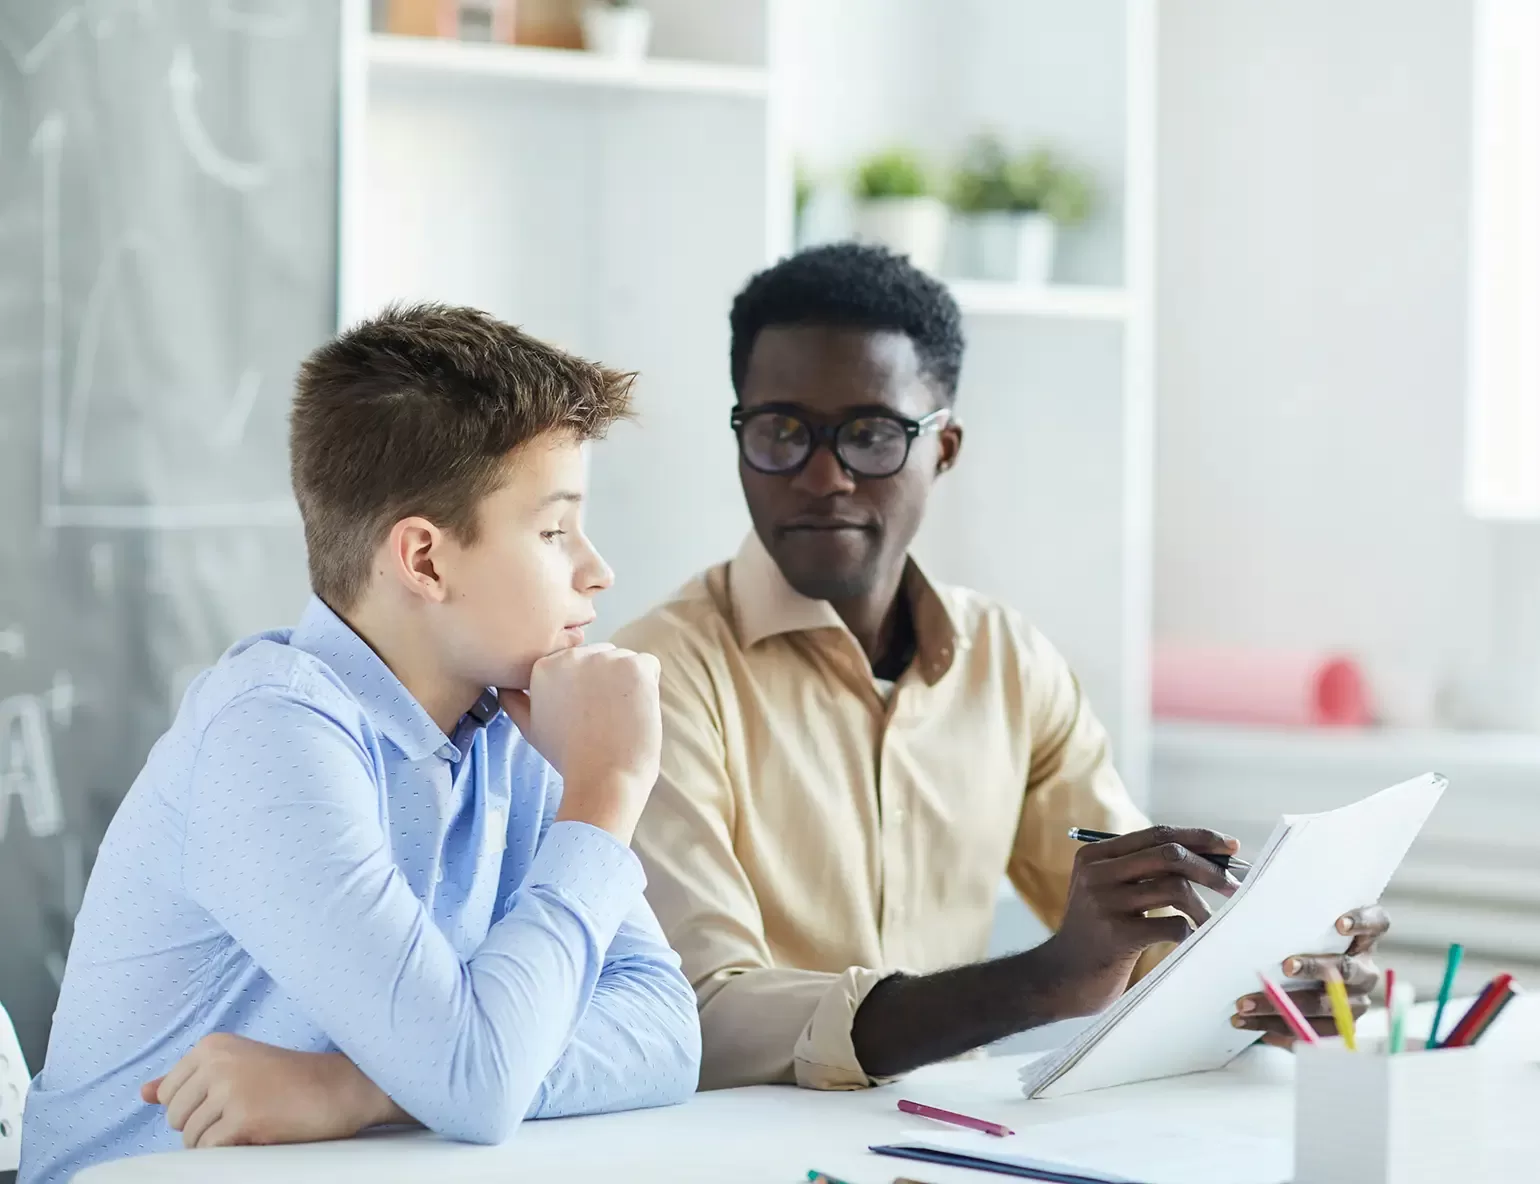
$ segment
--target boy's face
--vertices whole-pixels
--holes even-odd
[[[479,534],[469,545],[448,532],[438,540],[436,566],[443,583],[442,598],[434,607],[436,641],[457,676],[478,685],[527,690],[532,665],[542,656],[583,643],[583,628],[595,619],[593,597],[613,584],[613,575],[581,528],[581,501],[586,482],[582,446],[568,435],[551,435],[534,440],[509,458],[506,483],[483,500],[478,510]]]

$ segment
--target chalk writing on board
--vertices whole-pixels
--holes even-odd
[[[77,8],[70,8],[65,11],[31,49],[22,56],[20,63],[22,70],[28,74],[35,73],[53,51],[79,23],[80,13]]]
[[[66,126],[62,112],[51,112],[41,121],[31,141],[31,152],[41,160],[42,240],[41,296],[42,318],[42,447],[41,451],[42,501],[44,508],[57,504],[60,473],[63,327],[60,267],[60,170]]]
[[[258,370],[248,367],[242,371],[233,394],[224,414],[210,435],[210,441],[215,447],[226,450],[233,449],[241,443],[251,414],[261,389],[262,375]]]
[[[42,697],[54,726],[61,729],[68,727],[72,721],[74,709],[77,703],[77,696],[73,681],[66,672],[58,671],[54,676],[50,689]]]
[[[65,407],[61,449],[61,475],[63,487],[71,492],[78,490],[82,482],[84,447],[91,398],[95,384],[96,365],[106,313],[110,306],[110,299],[120,286],[127,259],[130,255],[141,256],[147,252],[147,245],[140,234],[130,233],[104,252],[86,301],[76,346],[73,374]]]
[[[23,820],[34,837],[44,837],[60,833],[64,824],[64,816],[54,769],[50,739],[43,697],[22,693],[0,701],[0,840],[4,840],[13,799],[19,799]]]
[[[61,175],[69,125],[63,112],[51,111],[40,120],[29,145],[39,173],[41,248],[39,299],[42,314],[40,395],[41,519],[43,526],[138,530],[172,530],[228,526],[266,526],[293,523],[297,510],[290,498],[229,502],[204,501],[190,505],[102,505],[69,500],[66,495],[78,493],[86,474],[85,447],[104,321],[130,260],[145,258],[149,252],[143,235],[131,231],[102,254],[82,313],[69,391],[64,391],[64,297],[62,281]],[[222,411],[206,432],[210,446],[229,452],[240,445],[262,389],[263,376],[257,368],[244,366]],[[213,148],[190,106],[179,117],[183,138],[206,172],[224,170],[226,184],[235,176],[241,187],[255,175],[241,170],[255,168],[225,159]],[[173,92],[181,85],[189,102],[198,86],[189,51],[178,49],[172,63]]]
[[[201,170],[208,176],[233,189],[248,191],[267,184],[268,170],[261,163],[240,161],[226,154],[214,144],[197,111],[196,96],[201,84],[196,72],[191,53],[185,46],[179,46],[174,52],[168,76],[172,99],[172,106],[183,143]]]

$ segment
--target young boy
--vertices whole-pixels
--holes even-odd
[[[304,522],[314,594],[297,627],[241,641],[196,681],[111,822],[77,922],[46,1059],[27,1101],[20,1182],[61,1181],[94,1162],[175,1147],[343,1138],[374,1124],[415,1121],[447,1137],[489,1143],[507,1138],[524,1118],[678,1103],[696,1088],[700,1046],[694,997],[642,896],[643,874],[627,843],[659,769],[660,723],[655,659],[582,640],[612,574],[581,531],[582,445],[628,411],[630,377],[575,359],[475,310],[425,306],[390,310],[318,349],[300,369],[292,420],[292,479]]]

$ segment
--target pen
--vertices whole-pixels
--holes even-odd
[[[1427,1044],[1428,1049],[1438,1048],[1440,1025],[1451,994],[1454,983],[1463,955],[1463,946],[1458,943],[1452,943],[1449,948],[1446,960],[1446,967],[1438,997]]]
[[[1253,869],[1249,862],[1234,856],[1217,854],[1196,853],[1223,870],[1231,872],[1238,879],[1243,879]],[[1121,837],[1119,834],[1078,827],[1071,827],[1068,832],[1070,838],[1083,843],[1099,842]]]
[[[1290,997],[1268,978],[1265,974],[1259,973],[1258,977],[1267,996],[1296,1037],[1304,1043],[1313,1044],[1318,1042],[1317,1034]]]
[[[1014,1135],[1013,1131],[1001,1124],[926,1105],[902,1098],[897,1104],[898,1108],[905,1113],[975,1130],[998,1137]]]
[[[1350,1051],[1357,1051],[1356,1025],[1340,971],[1336,965],[1329,963],[1325,967],[1325,986],[1336,1026],[1346,1048]]]
[[[1493,1008],[1487,1018],[1477,1028],[1467,1041],[1467,1045],[1473,1045],[1479,1041],[1496,1021],[1504,1009],[1519,992],[1518,986],[1511,984]]]
[[[1439,1048],[1453,1048],[1465,1046],[1487,1021],[1493,1012],[1500,1004],[1501,998],[1511,985],[1513,976],[1505,973],[1497,976],[1486,986],[1452,1031],[1447,1039],[1440,1043]]]
[[[1505,1003],[1512,984],[1513,975],[1505,973],[1499,975],[1488,984],[1451,1032],[1448,1038],[1440,1044],[1439,1048],[1455,1048],[1467,1046],[1486,1026],[1499,1008]]]

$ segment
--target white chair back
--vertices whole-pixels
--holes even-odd
[[[23,1104],[28,1088],[30,1077],[14,1028],[4,1007],[0,1004],[0,1172],[15,1171],[19,1166]]]

